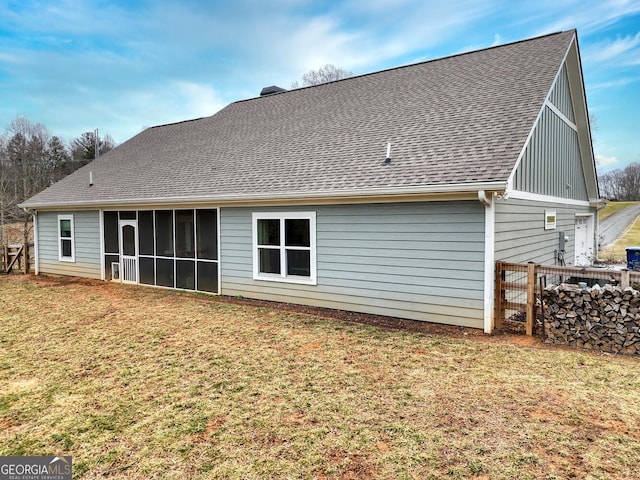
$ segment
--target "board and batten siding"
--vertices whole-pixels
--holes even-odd
[[[556,83],[551,92],[549,99],[570,121],[575,123],[575,117],[573,109],[573,102],[572,102],[570,86],[567,71],[566,64],[563,64],[557,79]]]
[[[521,162],[516,171],[514,178],[514,186],[515,190],[556,197],[588,201],[588,196],[581,158],[577,132],[566,123],[548,107],[546,107],[526,148]]]
[[[222,294],[308,305],[480,328],[483,327],[484,269],[484,207],[477,201],[390,204],[319,206],[283,208],[221,208],[221,282]],[[315,211],[317,216],[317,286],[254,280],[252,276],[252,211]]]
[[[44,273],[76,276],[100,279],[102,274],[101,269],[100,240],[100,218],[99,211],[49,212],[38,212],[38,252],[39,272]],[[65,262],[59,261],[58,228],[58,215],[73,215],[74,227],[75,262]]]
[[[564,232],[569,241],[565,243],[565,261],[567,265],[574,265],[574,240],[576,214],[585,214],[594,213],[594,209],[587,207],[583,207],[564,204],[517,199],[499,200],[498,198],[495,202],[495,259],[504,261],[520,263],[532,262],[540,264],[553,265],[557,263],[556,256],[559,245],[559,233]],[[557,217],[555,229],[545,230],[545,210],[555,211]]]

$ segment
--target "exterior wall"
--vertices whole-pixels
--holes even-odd
[[[484,285],[484,206],[474,201],[298,207],[292,208],[221,208],[221,276],[222,294],[324,307],[481,328],[483,323]],[[258,211],[317,211],[317,286],[254,280],[252,269],[252,213]]]
[[[38,251],[39,273],[68,275],[101,279],[100,232],[100,217],[98,211],[80,211],[66,212],[39,212],[37,224],[38,228]],[[59,262],[58,228],[57,219],[59,214],[73,215],[74,223],[75,262]]]
[[[566,123],[547,106],[544,111],[527,146],[514,178],[514,189],[522,191],[561,198],[588,200],[588,196],[581,158],[577,131]]]
[[[596,212],[595,208],[547,202],[517,199],[510,199],[506,200],[496,199],[495,206],[495,259],[505,261],[521,263],[532,262],[549,265],[557,264],[556,255],[559,248],[559,232],[564,232],[570,241],[565,243],[565,264],[574,265],[575,247],[574,238],[576,214],[587,214]],[[555,210],[557,215],[556,228],[552,230],[545,230],[544,225],[545,210]]]

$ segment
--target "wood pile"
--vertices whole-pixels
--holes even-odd
[[[577,347],[625,354],[640,355],[640,292],[630,287],[623,289],[609,285],[602,287],[598,285],[583,290],[575,285],[561,284],[548,286],[543,293],[544,327],[545,343],[564,344]]]

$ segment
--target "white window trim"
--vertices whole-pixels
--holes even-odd
[[[58,245],[59,261],[64,262],[75,262],[75,238],[74,215],[58,215],[57,218],[58,240]],[[69,220],[70,222],[71,237],[62,237],[61,232],[60,223],[64,220]],[[63,249],[62,248],[62,243],[63,239],[71,241],[71,256],[62,256]]]
[[[317,285],[316,239],[316,212],[252,212],[252,240],[253,262],[253,279],[269,281],[311,285]],[[309,220],[310,252],[310,277],[286,275],[286,263],[285,245],[284,224],[286,219],[305,219]],[[259,270],[259,264],[258,227],[257,229],[258,220],[269,220],[267,219],[280,220],[281,236],[280,234],[281,242],[279,248],[281,252],[281,274],[273,274],[261,273]],[[298,247],[287,247],[290,249],[295,249]],[[298,248],[307,250],[307,248]]]

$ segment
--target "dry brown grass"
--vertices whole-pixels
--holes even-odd
[[[626,263],[626,247],[640,246],[640,218],[635,219],[620,236],[620,237],[600,251],[599,257],[604,260],[611,263]]]
[[[461,338],[381,329],[307,315],[232,304],[207,297],[153,289],[47,277],[0,276],[0,309],[3,313],[0,340],[0,455],[73,455],[75,478],[214,478],[247,479],[473,478],[512,479],[570,478],[611,479],[637,478],[640,471],[640,360],[545,347],[534,341],[513,343],[511,337]]]

